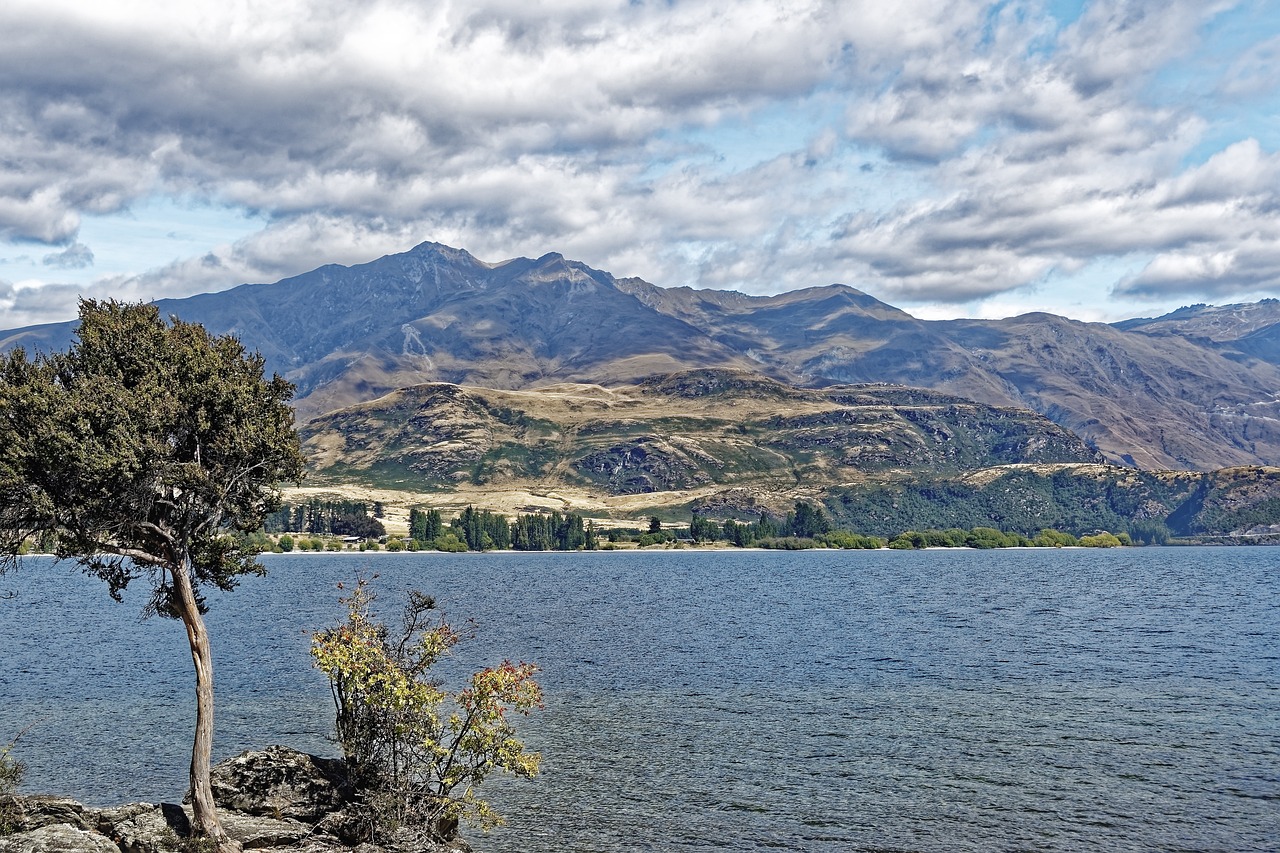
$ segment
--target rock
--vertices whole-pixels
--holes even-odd
[[[99,812],[99,831],[115,840],[121,853],[163,853],[174,849],[180,839],[190,836],[190,819],[180,806],[169,804],[154,805],[146,803],[138,803],[115,809]]]
[[[43,825],[35,829],[6,836],[0,836],[0,853],[120,853],[120,848],[108,838],[95,831],[83,829],[66,823]]]
[[[65,824],[80,830],[91,829],[91,823],[87,818],[84,806],[69,798],[44,795],[12,797],[12,804],[9,808],[16,818],[14,822],[19,830],[28,831],[51,825]]]
[[[410,831],[400,831],[387,841],[382,849],[389,853],[472,853],[472,849],[466,842],[459,838],[455,838],[448,842],[442,842],[430,840],[417,833]],[[374,846],[373,850],[379,850]]]
[[[367,843],[368,829],[346,799],[345,764],[341,760],[316,757],[276,745],[260,752],[247,752],[216,765],[212,774],[215,801],[224,830],[246,850],[279,850],[294,853],[471,853],[471,848],[460,839],[443,844],[428,839],[421,833],[402,831],[384,845]],[[88,809],[74,800],[48,796],[16,796],[9,799],[8,808],[18,832],[0,836],[0,853],[173,853],[187,849],[193,821],[189,805],[137,803],[105,809]]]
[[[140,802],[111,808],[99,809],[94,814],[96,827],[99,832],[106,835],[112,835],[118,825],[126,823],[142,813],[150,811],[156,808],[152,803]]]
[[[214,800],[218,807],[252,815],[292,819],[314,824],[341,808],[347,800],[345,763],[338,759],[328,759],[306,754],[283,746],[271,746],[262,751],[247,751],[214,767],[211,776]]]
[[[285,847],[291,848],[315,834],[315,827],[290,818],[279,819],[233,812],[221,812],[219,816],[223,826],[229,836],[240,842],[245,850]]]

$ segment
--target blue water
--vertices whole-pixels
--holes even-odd
[[[543,555],[288,555],[267,559],[270,574],[210,600],[218,683],[217,757],[278,742],[332,755],[330,701],[324,680],[309,668],[307,633],[341,617],[334,583],[375,571],[385,614],[394,618],[407,587],[434,593],[456,623],[474,617],[479,632],[453,665],[455,672],[509,658],[539,662],[549,707],[527,723],[527,741],[545,756],[540,777],[491,786],[509,826],[472,840],[481,853],[638,850],[963,851],[1248,851],[1280,848],[1280,548],[1152,548],[1119,551],[687,552]],[[30,725],[16,752],[29,766],[27,789],[62,792],[96,804],[181,797],[191,732],[193,676],[179,625],[137,618],[140,596],[116,606],[97,582],[42,559],[0,580],[17,598],[0,601],[0,740]]]

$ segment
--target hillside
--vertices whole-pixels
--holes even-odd
[[[438,383],[527,391],[566,382],[614,387],[658,374],[705,368],[748,370],[797,386],[889,383],[926,388],[993,406],[1028,408],[1073,431],[1112,462],[1150,469],[1213,470],[1229,466],[1280,464],[1280,307],[1271,300],[1247,306],[1194,306],[1164,317],[1111,325],[1084,323],[1043,313],[997,321],[922,321],[851,287],[832,285],[771,296],[660,287],[635,279],[621,279],[554,254],[488,264],[459,249],[427,242],[407,252],[352,267],[326,266],[293,278],[159,303],[161,311],[202,323],[216,333],[233,332],[299,388],[296,405],[302,421],[413,386]],[[0,347],[60,348],[70,339],[70,323],[0,333]]]
[[[931,472],[960,472],[1006,463],[1100,461],[1097,454],[1071,433],[1032,412],[976,404],[954,396],[894,386],[833,386],[819,390],[798,388],[742,371],[702,370],[667,374],[631,386],[556,385],[524,392],[434,383],[415,386],[314,419],[302,431],[314,483],[351,482],[418,491],[481,487],[540,492],[573,488],[604,496],[710,493],[735,488],[767,502],[788,501],[796,493],[816,493],[836,484]]]
[[[1116,466],[1067,464],[1054,465],[1030,464],[997,467],[954,477],[932,477],[832,488],[824,502],[836,523],[863,534],[889,536],[907,530],[989,527],[1031,535],[1045,527],[1079,534],[1100,530],[1131,532],[1135,539],[1158,542],[1170,537],[1280,542],[1280,468],[1234,468],[1211,472],[1145,472]]]
[[[931,391],[881,384],[799,388],[741,371],[684,371],[618,387],[564,384],[524,392],[435,383],[411,387],[313,420],[303,431],[313,477],[290,500],[331,493],[382,503],[401,526],[410,506],[435,506],[455,514],[468,504],[510,514],[557,509],[604,519],[638,519],[652,514],[686,522],[694,512],[716,519],[754,520],[761,512],[780,518],[799,500],[822,502],[836,525],[855,532],[890,537],[905,530],[993,527],[1030,536],[1047,527],[1081,535],[1104,529],[1159,543],[1173,537],[1280,542],[1280,468],[1237,467],[1212,472],[1152,471],[1109,465],[1071,433],[1026,410],[991,407]]]

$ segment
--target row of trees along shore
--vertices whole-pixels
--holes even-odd
[[[263,537],[258,546],[278,550],[341,550],[344,544],[326,536],[362,536],[361,549],[385,547],[389,551],[434,550],[452,552],[500,550],[539,551],[610,550],[620,547],[643,547],[722,543],[732,546],[787,550],[818,548],[851,549],[997,548],[1020,547],[1117,547],[1135,544],[1130,534],[1099,531],[1079,537],[1047,528],[1031,536],[987,527],[909,530],[888,539],[835,528],[822,508],[801,501],[783,518],[774,518],[763,512],[755,521],[741,522],[730,519],[718,522],[695,513],[687,526],[664,526],[658,517],[650,517],[645,528],[612,527],[604,529],[579,514],[558,512],[519,514],[512,520],[499,513],[469,507],[446,523],[439,509],[411,509],[407,537],[387,536],[383,524],[368,514],[372,509],[365,503],[314,500],[305,505],[285,506],[268,518],[265,532],[278,535],[274,543]]]

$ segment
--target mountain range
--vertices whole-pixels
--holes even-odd
[[[567,382],[616,387],[658,375],[710,368],[755,374],[804,389],[878,382],[922,388],[991,406],[1030,409],[1073,432],[1111,463],[1152,470],[1213,470],[1233,465],[1280,465],[1280,300],[1227,306],[1194,305],[1163,316],[1101,325],[1040,313],[999,320],[924,321],[844,284],[767,296],[658,286],[633,278],[619,278],[555,254],[486,264],[462,250],[425,242],[409,251],[351,267],[331,265],[271,284],[247,284],[221,292],[158,302],[161,311],[238,337],[299,388],[295,404],[302,422],[412,386],[441,382],[517,392]],[[0,346],[47,350],[66,347],[75,327],[67,323],[0,332]]]

